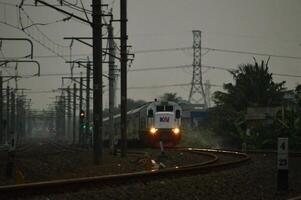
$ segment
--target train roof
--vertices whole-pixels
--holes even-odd
[[[128,115],[133,114],[138,112],[142,109],[150,104],[152,102],[147,102],[149,103],[146,103],[142,105],[127,112]],[[120,113],[115,115],[114,116],[115,119],[120,117],[122,115]],[[102,120],[104,121],[108,121],[109,119],[109,117],[107,117]]]
[[[153,102],[148,102],[142,105],[127,112],[128,115],[130,115],[134,114],[138,112],[142,109],[146,107],[148,107],[152,105],[162,105],[166,104],[171,105],[176,105],[181,106],[177,103],[172,101],[151,101]],[[114,119],[118,118],[122,115],[120,113],[115,115],[114,114]],[[109,117],[107,117],[102,120],[104,121],[108,121],[109,119]]]

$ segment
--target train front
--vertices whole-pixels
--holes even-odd
[[[148,106],[148,136],[150,143],[154,145],[158,145],[161,140],[164,146],[173,146],[179,143],[182,134],[181,127],[181,109],[179,105],[174,102],[154,102],[152,105]]]

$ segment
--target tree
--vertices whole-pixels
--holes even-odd
[[[249,64],[239,66],[238,70],[232,71],[230,72],[233,76],[235,82],[234,84],[230,83],[224,84],[224,89],[227,91],[225,92],[218,91],[214,93],[213,97],[216,104],[219,105],[228,106],[237,111],[245,110],[248,107],[261,107],[276,106],[281,105],[282,100],[285,88],[284,87],[285,82],[277,83],[273,82],[272,73],[269,73],[268,62],[262,61],[260,67],[255,59],[255,65]]]
[[[243,139],[241,130],[239,126],[243,125],[245,113],[248,107],[267,107],[280,106],[282,102],[285,88],[284,87],[285,82],[277,83],[273,82],[272,73],[269,73],[268,62],[262,61],[260,66],[254,58],[256,64],[250,64],[240,65],[237,70],[230,71],[234,79],[234,83],[228,83],[224,84],[224,88],[225,92],[218,91],[213,94],[213,99],[217,106],[213,111],[216,120],[214,129],[217,133],[221,133],[228,137],[230,136],[237,142],[242,142]],[[266,131],[265,127],[259,126],[252,132],[256,135],[251,135],[253,139],[258,144],[264,144],[264,142],[271,138],[271,134]],[[263,132],[267,133],[263,135],[257,134]]]
[[[171,101],[178,102],[182,100],[182,98],[177,96],[177,93],[164,93],[160,98],[161,101]]]

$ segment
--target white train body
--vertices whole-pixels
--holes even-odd
[[[168,102],[154,101],[155,102],[148,103],[136,109],[132,110],[127,113],[127,136],[128,140],[133,141],[137,141],[146,143],[156,145],[161,141],[163,142],[165,146],[173,146],[177,144],[181,139],[182,134],[181,125],[181,121],[182,109],[177,103],[169,101]],[[120,138],[120,115],[114,116],[115,137],[118,141]],[[107,117],[104,121],[105,138],[109,138],[109,121]]]

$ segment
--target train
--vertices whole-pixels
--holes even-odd
[[[127,138],[129,142],[133,142],[145,145],[158,146],[162,140],[163,145],[167,147],[171,147],[176,145],[180,142],[182,137],[181,120],[182,110],[180,105],[175,102],[171,101],[159,101],[155,100],[155,101],[147,103],[135,109],[131,110],[127,112]],[[115,141],[120,141],[120,114],[114,116],[114,135]],[[104,130],[104,134],[106,138],[110,138],[110,129],[109,118],[105,118],[103,121]]]

